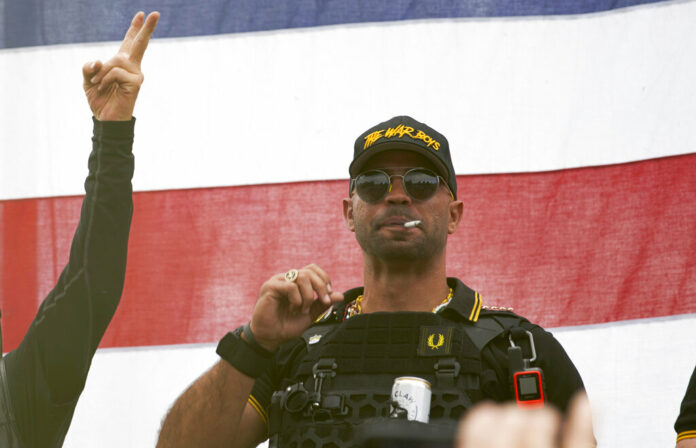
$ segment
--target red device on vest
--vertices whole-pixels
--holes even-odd
[[[546,399],[545,388],[545,384],[543,372],[540,368],[531,367],[531,363],[536,360],[536,354],[532,332],[523,330],[515,333],[524,336],[524,332],[528,338],[531,351],[531,358],[524,358],[521,347],[514,343],[512,331],[509,336],[510,346],[508,349],[508,358],[514,394],[516,402],[519,407],[530,408],[534,408],[543,407]]]
[[[514,373],[513,378],[515,397],[518,406],[528,408],[536,408],[544,406],[545,401],[543,372],[537,368],[531,368]]]

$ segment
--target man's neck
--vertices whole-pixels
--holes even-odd
[[[444,256],[440,260],[414,263],[389,263],[380,261],[372,262],[365,259],[364,276],[364,292],[362,304],[363,312],[392,311],[430,311],[439,304],[447,297],[449,290],[446,279]]]

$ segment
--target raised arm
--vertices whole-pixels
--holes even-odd
[[[132,150],[134,120],[132,114],[142,77],[140,61],[157,21],[158,13],[151,14],[145,21],[143,12],[134,17],[119,54],[105,64],[98,62],[86,64],[83,70],[85,91],[95,119],[94,124],[93,147],[88,164],[89,169],[79,223],[72,242],[69,259],[54,288],[44,300],[19,347],[8,354],[5,362],[8,388],[19,435],[26,446],[54,446],[65,437],[75,406],[84,386],[93,355],[118,305],[124,284],[128,240],[132,211],[132,178],[134,166]],[[103,76],[101,91],[97,80],[91,81],[95,75]]]
[[[252,447],[266,439],[266,427],[261,415],[247,402],[256,377],[264,373],[263,359],[264,352],[273,353],[284,343],[298,338],[312,323],[316,318],[332,304],[343,300],[343,294],[331,290],[329,275],[316,265],[309,265],[292,275],[278,274],[269,279],[262,287],[251,318],[250,329],[257,344],[262,347],[254,349],[243,333],[228,334],[222,341],[218,351],[224,358],[189,387],[177,400],[164,421],[157,447],[223,446]],[[255,353],[247,352],[255,349]]]

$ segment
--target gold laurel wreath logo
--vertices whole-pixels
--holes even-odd
[[[430,334],[427,340],[427,345],[432,349],[437,350],[444,345],[445,339],[443,335],[444,334],[439,333],[437,334],[438,338],[436,343],[435,340],[435,334]]]

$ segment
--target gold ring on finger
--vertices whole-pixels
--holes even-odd
[[[298,275],[298,270],[296,269],[291,269],[283,275],[286,281],[292,282],[296,282]]]

